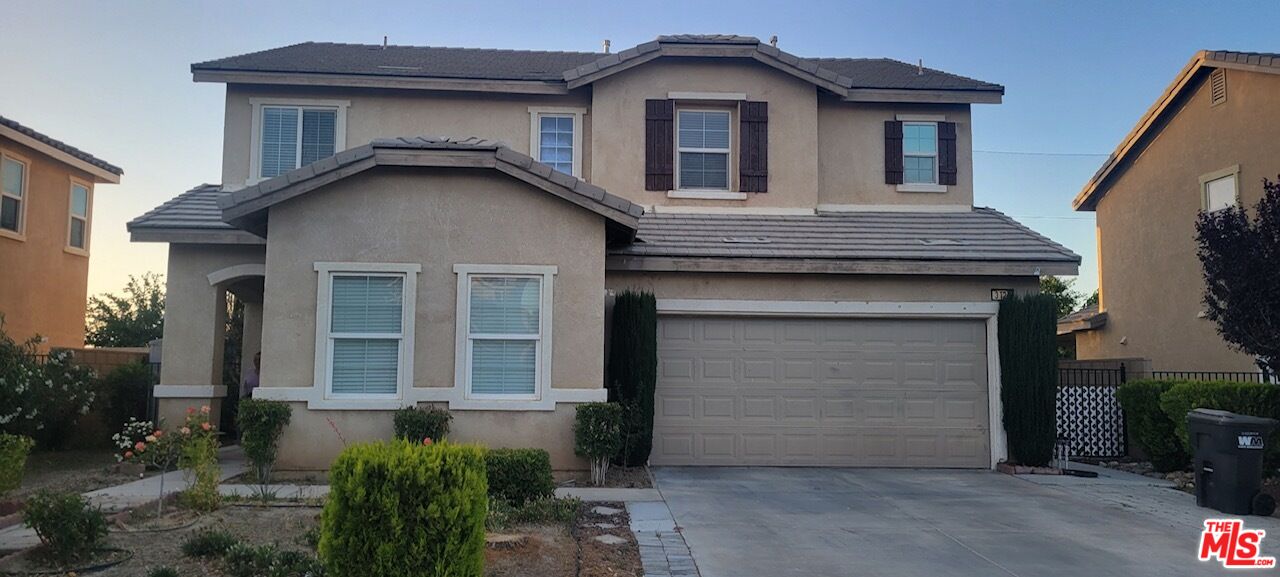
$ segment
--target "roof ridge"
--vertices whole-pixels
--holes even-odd
[[[606,53],[590,51],[550,50],[473,47],[459,46],[391,44],[385,45],[375,44],[314,41],[310,41],[302,44],[359,47],[374,49],[432,49],[513,53],[526,54],[561,54],[606,56]],[[285,48],[300,45],[296,44],[280,48]]]
[[[13,119],[0,115],[0,126],[5,126],[55,149],[68,154],[79,160],[117,175],[123,175],[123,169],[84,150],[36,130]]]

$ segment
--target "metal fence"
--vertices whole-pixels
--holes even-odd
[[[1189,380],[1253,382],[1263,383],[1274,382],[1266,372],[1232,372],[1210,371],[1151,371],[1148,376],[1154,379]]]

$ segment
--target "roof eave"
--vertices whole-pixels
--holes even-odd
[[[1084,318],[1070,321],[1058,321],[1056,329],[1056,334],[1060,336],[1080,332],[1084,332],[1098,329],[1106,325],[1107,319],[1107,313],[1103,312]]]
[[[152,227],[130,223],[128,230],[130,234],[130,242],[153,242],[177,244],[218,244],[261,245],[266,243],[266,239],[242,230],[213,230],[205,228],[183,227]]]
[[[966,89],[892,89],[870,88],[849,88],[843,100],[849,102],[898,102],[956,104],[964,103],[971,104],[1002,104],[1004,87],[986,90]]]
[[[1077,275],[1079,267],[1078,261],[927,260],[888,259],[849,260],[845,259],[761,258],[679,256],[659,256],[612,254],[606,258],[606,271],[678,272],[709,272],[847,274],[929,275],[946,276],[1012,276]]]
[[[557,95],[568,94],[570,89],[564,82],[535,80],[497,80],[431,77],[413,77],[382,75],[341,74],[304,72],[273,72],[215,69],[197,69],[193,66],[193,81],[214,83],[369,88],[505,93],[524,94]]]
[[[0,125],[0,137],[7,138],[40,152],[54,159],[84,172],[92,176],[95,183],[119,184],[122,173],[117,173],[81,159],[69,153],[31,136],[7,126]]]

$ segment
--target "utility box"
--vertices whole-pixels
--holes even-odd
[[[1255,514],[1269,515],[1275,510],[1275,500],[1260,492],[1266,439],[1279,423],[1273,419],[1242,415],[1214,409],[1195,409],[1187,414],[1189,440],[1192,448],[1197,505],[1212,508],[1225,513],[1239,515]]]

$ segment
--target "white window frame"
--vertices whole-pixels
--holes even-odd
[[[29,188],[31,163],[28,158],[0,149],[0,158],[8,159],[23,165],[23,173],[21,198],[14,197],[0,190],[0,197],[16,198],[19,202],[18,231],[0,228],[0,237],[21,241],[26,240],[28,206],[30,201],[30,193]],[[4,164],[0,161],[0,171]]]
[[[934,121],[903,121],[904,134],[902,155],[904,164],[904,176],[906,171],[906,160],[908,157],[927,158],[933,158],[933,172],[931,181],[927,182],[905,182],[905,175],[903,184],[907,186],[939,186],[939,180],[938,129],[938,123]],[[905,131],[908,126],[928,126],[933,127],[935,136],[935,145],[933,154],[921,153],[908,153],[905,148]]]
[[[417,274],[421,272],[421,265],[409,263],[366,263],[316,262],[313,268],[318,272],[317,293],[315,358],[315,387],[319,389],[318,397],[327,401],[331,400],[340,401],[343,408],[361,408],[361,402],[372,403],[371,409],[390,401],[397,407],[413,384],[414,346]],[[398,373],[396,393],[387,395],[355,394],[333,394],[332,389],[332,364],[334,335],[330,332],[332,303],[332,285],[334,277],[344,275],[398,277],[404,278]],[[387,334],[378,333],[374,334],[340,333],[341,338],[389,338]]]
[[[91,218],[93,203],[93,186],[88,182],[71,176],[68,188],[68,213],[65,251],[72,254],[88,256],[90,248]],[[83,187],[86,191],[86,215],[82,218],[73,214],[74,200],[74,191],[76,186]],[[84,247],[78,247],[71,244],[72,225],[76,219],[84,220]]]
[[[530,115],[530,156],[537,161],[542,163],[540,154],[541,144],[541,132],[540,123],[542,117],[567,117],[572,118],[574,123],[572,161],[573,167],[572,176],[582,179],[582,146],[584,129],[583,120],[588,111],[584,108],[562,107],[536,107],[527,107]]]
[[[676,106],[675,111],[674,136],[676,149],[674,163],[676,192],[667,196],[674,198],[704,198],[734,200],[745,197],[745,193],[735,191],[734,166],[734,129],[735,115],[732,109],[721,107],[705,107]],[[723,113],[729,115],[729,146],[723,149],[715,148],[687,148],[680,146],[680,112],[708,112]],[[680,175],[680,158],[682,152],[717,154],[726,154],[726,188],[696,188],[683,186]]]
[[[463,393],[458,408],[487,408],[494,405],[523,406],[527,405],[531,408],[540,408],[550,389],[553,345],[552,341],[554,294],[554,278],[558,271],[557,266],[527,265],[494,265],[461,264],[453,266],[457,277],[457,304],[455,352],[455,388]],[[530,395],[516,395],[472,394],[471,387],[472,336],[470,332],[470,304],[471,280],[478,277],[505,277],[536,278],[540,280],[540,318],[538,335],[532,339],[537,341],[535,380],[534,392]],[[488,339],[529,338],[529,335],[486,335]]]
[[[1228,177],[1233,177],[1234,193],[1234,199],[1233,206],[1239,206],[1240,202],[1239,184],[1239,180],[1240,165],[1235,165],[1216,171],[1204,174],[1199,177],[1200,197],[1202,210],[1208,212],[1209,210],[1209,183]],[[1211,212],[1215,212],[1223,208],[1219,208]]]
[[[309,109],[316,110],[336,110],[334,155],[346,149],[347,110],[350,106],[350,101],[342,100],[294,99],[268,98],[249,98],[252,111],[249,174],[245,184],[250,186],[265,180],[261,175],[261,149],[263,108],[294,108],[299,109],[297,160],[300,165],[302,152],[301,139],[302,124],[301,111]]]

